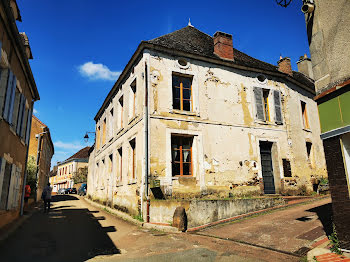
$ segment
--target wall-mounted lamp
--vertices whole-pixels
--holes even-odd
[[[84,141],[87,143],[89,139],[89,135],[87,134],[91,133],[89,134],[94,134],[95,136],[95,132],[86,132],[85,136],[84,137]]]

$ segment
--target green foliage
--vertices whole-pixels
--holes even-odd
[[[333,224],[333,232],[329,237],[330,242],[331,240],[332,245],[330,249],[332,252],[337,254],[341,255],[344,253],[340,250],[340,246],[339,239],[338,240],[336,229],[334,223]]]
[[[143,218],[141,214],[139,214],[135,216],[132,217],[135,219],[141,222],[144,222]]]
[[[30,185],[32,194],[36,191],[37,180],[36,177],[37,170],[36,159],[34,156],[29,156],[29,158],[27,164],[27,177],[26,184]]]
[[[323,177],[321,177],[320,180],[320,184],[323,185],[327,185],[328,183],[328,179]]]
[[[73,176],[73,180],[75,184],[80,183],[85,183],[87,182],[88,168],[89,167],[85,167],[83,168],[79,168],[77,172],[74,172]]]

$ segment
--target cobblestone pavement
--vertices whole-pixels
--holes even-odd
[[[111,214],[92,206],[82,199],[72,195],[54,196],[50,214],[44,214],[41,209],[36,212],[15,232],[0,246],[1,262],[13,261],[33,261],[37,262],[44,261],[130,261],[165,261],[169,262],[176,261],[217,261],[221,262],[230,261],[270,261],[300,261],[297,256],[254,245],[227,240],[223,237],[215,237],[203,235],[184,233],[167,233],[141,228],[124,221]],[[238,231],[238,227],[232,228],[233,224],[220,227],[232,232]],[[200,232],[206,234],[211,230],[220,229],[216,227]],[[244,224],[250,221],[255,224],[254,218],[244,220]],[[282,210],[275,213],[282,213],[288,210]],[[258,238],[252,234],[251,238]],[[312,204],[317,207],[317,202]],[[306,204],[305,208],[310,208]]]

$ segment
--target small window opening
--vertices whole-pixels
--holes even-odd
[[[183,66],[184,67],[188,65],[188,62],[184,59],[179,59],[178,61],[179,65]]]
[[[306,142],[307,155],[308,159],[309,161],[310,159],[311,151],[312,147],[312,143],[310,142]]]
[[[306,103],[302,101],[301,100],[302,115],[304,128],[307,129],[309,129],[310,128],[309,123],[307,111]]]
[[[257,76],[257,80],[261,83],[265,83],[267,79],[266,76],[260,74],[260,75]]]
[[[136,177],[136,144],[135,139],[134,139],[130,141],[131,152],[132,164],[132,178],[135,179]]]
[[[122,148],[120,148],[116,151],[118,151],[119,157],[119,181],[122,181]]]

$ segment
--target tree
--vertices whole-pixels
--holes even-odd
[[[73,176],[73,180],[75,184],[80,183],[85,183],[87,182],[88,168],[89,167],[85,167],[83,168],[79,168],[77,172],[74,172]]]
[[[33,156],[29,156],[29,158],[27,164],[27,179],[26,184],[30,185],[31,189],[31,192],[36,192],[37,178],[36,180],[37,169],[36,158]]]

